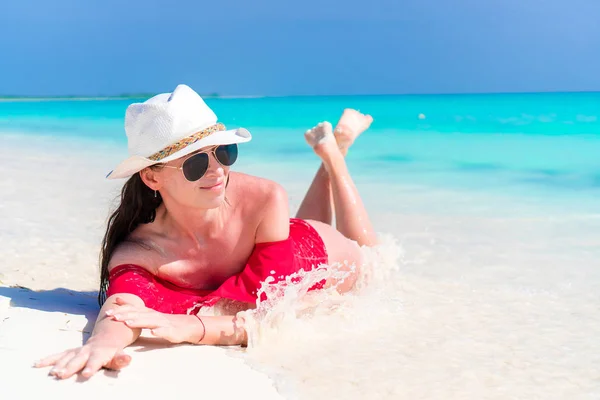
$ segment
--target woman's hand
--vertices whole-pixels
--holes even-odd
[[[118,297],[115,303],[119,306],[106,311],[106,315],[116,321],[122,322],[131,328],[136,328],[149,329],[154,336],[164,339],[172,343],[180,343],[185,342],[196,343],[201,339],[204,334],[204,328],[201,323],[196,317],[187,315],[175,315],[162,313],[149,308],[129,303]]]
[[[119,370],[130,364],[131,357],[123,352],[122,348],[113,344],[109,339],[105,339],[98,337],[91,337],[86,344],[81,347],[72,349],[49,356],[35,363],[33,367],[42,368],[40,367],[54,366],[49,373],[59,379],[66,379],[82,370],[82,376],[89,378],[103,367],[108,369]]]

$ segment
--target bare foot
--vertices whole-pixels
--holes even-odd
[[[333,158],[338,157],[344,159],[333,134],[332,125],[328,122],[322,122],[305,133],[305,138],[308,144],[312,147],[315,152],[322,160],[326,168],[327,168]]]
[[[334,134],[339,147],[343,154],[347,154],[348,149],[353,143],[355,139],[371,125],[373,118],[369,115],[365,115],[354,109],[345,109],[335,129]]]
[[[321,143],[327,141],[336,141],[332,131],[332,124],[326,121],[320,123],[311,129],[307,130],[305,133],[305,138],[307,142],[310,146],[314,148]]]

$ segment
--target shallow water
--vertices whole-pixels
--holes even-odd
[[[594,398],[600,394],[600,356],[594,339],[600,332],[600,296],[597,291],[598,269],[588,274],[579,273],[573,269],[597,266],[598,250],[589,248],[589,256],[564,255],[557,249],[552,254],[550,248],[560,242],[548,242],[544,247],[536,249],[537,243],[531,243],[525,248],[511,248],[511,241],[498,242],[493,246],[486,246],[485,239],[468,238],[468,233],[456,234],[459,238],[447,241],[430,231],[428,239],[415,240],[408,246],[388,243],[378,249],[383,260],[369,264],[375,273],[368,285],[352,294],[339,297],[321,293],[321,299],[309,299],[305,308],[298,305],[293,287],[272,306],[257,313],[256,329],[251,331],[252,342],[245,356],[257,367],[274,375],[279,389],[290,398],[438,398]]]

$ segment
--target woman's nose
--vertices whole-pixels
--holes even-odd
[[[223,176],[225,172],[223,167],[218,161],[213,151],[212,153],[209,153],[209,161],[208,172],[213,172],[217,174],[222,174]]]

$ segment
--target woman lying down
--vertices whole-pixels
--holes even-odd
[[[101,254],[100,312],[91,336],[83,346],[50,356],[36,363],[37,367],[52,366],[50,374],[60,379],[68,378],[77,373],[89,378],[102,368],[119,370],[128,365],[131,359],[123,350],[138,338],[142,329],[149,329],[153,335],[172,342],[208,345],[245,345],[247,337],[243,324],[236,316],[198,316],[199,305],[211,306],[223,298],[244,304],[248,308],[255,307],[261,283],[271,276],[275,282],[301,270],[309,271],[321,265],[361,265],[360,246],[376,245],[376,237],[363,204],[347,168],[344,156],[356,137],[370,126],[372,118],[350,109],[345,110],[334,131],[327,121],[305,132],[305,138],[322,163],[295,217],[290,219],[287,194],[279,184],[266,179],[230,171],[238,156],[238,145],[252,140],[250,133],[243,128],[227,130],[198,94],[186,85],[179,85],[173,92],[158,95],[144,102],[130,105],[126,111],[125,126],[130,156],[109,173],[108,179],[128,178],[122,189],[120,205],[109,219]],[[340,292],[350,290],[355,280],[355,273],[342,282],[324,281],[314,285],[312,291],[335,285]],[[331,226],[335,210],[336,228]]]

